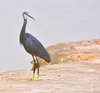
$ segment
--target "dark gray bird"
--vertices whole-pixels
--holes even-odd
[[[45,61],[50,62],[51,60],[50,56],[46,49],[44,47],[40,42],[40,41],[30,34],[29,33],[25,33],[27,22],[27,17],[29,17],[33,19],[34,21],[35,19],[31,16],[30,16],[28,12],[23,12],[23,14],[22,15],[24,20],[20,35],[20,39],[19,37],[20,41],[20,45],[21,43],[25,49],[28,53],[32,55],[34,63],[33,74],[32,80],[34,80],[34,78],[36,67],[36,63],[38,65],[37,68],[38,66],[37,73],[37,81],[39,78],[39,62],[37,56],[44,59]]]

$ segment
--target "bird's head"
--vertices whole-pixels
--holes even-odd
[[[26,12],[22,12],[24,13],[22,14],[24,19],[28,19],[26,18],[29,17],[33,19],[34,21],[35,19],[31,16],[30,16],[28,12],[24,11]]]

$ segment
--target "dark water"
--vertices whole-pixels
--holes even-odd
[[[30,62],[32,59],[32,57],[28,54],[25,51],[20,45],[19,42],[19,36],[21,28],[23,23],[22,12],[24,11],[28,11],[36,20],[34,21],[30,19],[28,19],[27,31],[35,36],[42,42],[45,47],[47,46],[61,42],[79,41],[82,40],[93,39],[100,38],[100,0],[41,0],[25,0],[23,1],[19,0],[13,1],[15,0],[10,0],[8,1],[4,0],[0,2],[0,32],[0,43],[1,41],[0,48],[0,60],[1,58],[0,65],[0,72],[8,71],[13,70],[29,70],[31,69],[31,65]]]

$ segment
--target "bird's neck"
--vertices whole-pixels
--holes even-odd
[[[25,38],[25,32],[27,23],[27,19],[24,19],[23,25],[21,30],[20,37],[20,43],[23,43],[23,41]]]
[[[27,19],[24,19],[23,26],[21,32],[24,33],[25,33],[27,23]]]

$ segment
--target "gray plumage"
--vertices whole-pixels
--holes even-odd
[[[22,44],[27,52],[32,55],[33,59],[35,62],[36,64],[36,59],[35,61],[34,57],[38,57],[37,56],[44,59],[45,61],[50,62],[51,60],[50,56],[46,49],[44,47],[40,42],[40,41],[30,34],[29,33],[25,33],[27,22],[27,17],[29,17],[35,20],[35,19],[28,14],[28,12],[23,12],[23,17],[24,21],[22,29],[20,35],[20,44]],[[36,71],[32,72],[35,73],[35,72]],[[38,63],[39,65],[39,62]]]

